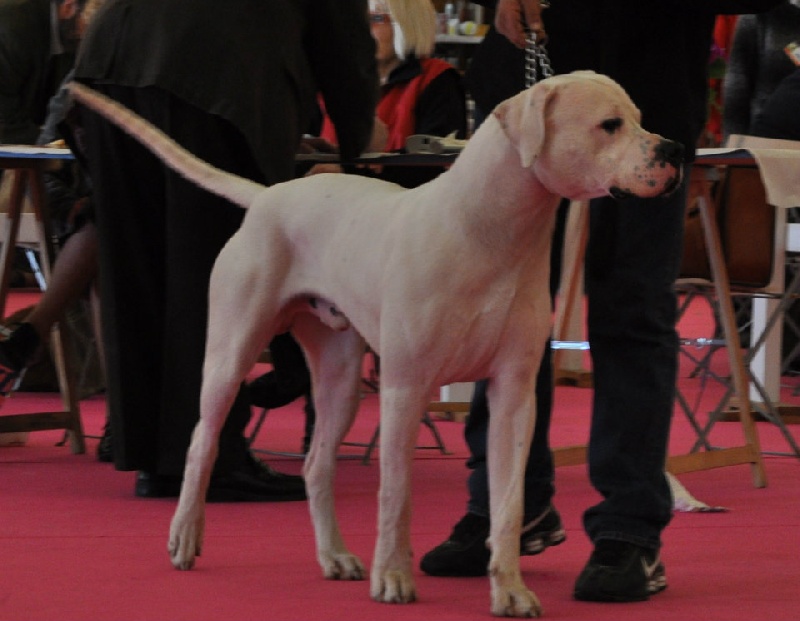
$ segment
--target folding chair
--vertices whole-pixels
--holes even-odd
[[[42,278],[40,282],[44,285],[50,276],[50,269],[55,253],[47,211],[42,176],[45,171],[58,163],[53,160],[70,159],[70,155],[59,150],[43,151],[33,148],[19,148],[15,151],[2,152],[0,147],[0,168],[4,169],[2,184],[11,184],[7,211],[3,218],[4,230],[0,255],[0,316],[4,315],[9,289],[9,280],[13,253],[18,241],[24,206],[29,200],[35,221],[34,227],[41,258]],[[57,411],[22,414],[9,414],[0,416],[0,433],[11,433],[63,429],[72,452],[78,454],[85,452],[85,440],[75,382],[75,360],[66,333],[69,329],[67,322],[61,322],[52,329],[50,347],[57,375],[63,409]]]
[[[708,202],[706,213],[722,239],[719,249],[704,248],[711,260],[713,254],[725,266],[712,275],[710,266],[689,265],[688,276],[677,283],[678,289],[690,299],[700,295],[708,300],[718,326],[722,319],[720,288],[715,280],[721,271],[726,281],[723,294],[729,306],[734,298],[751,300],[753,305],[752,319],[748,322],[731,320],[730,333],[717,328],[711,338],[682,339],[681,353],[695,364],[695,375],[724,384],[727,390],[703,424],[699,420],[697,411],[679,391],[676,399],[698,436],[692,450],[713,449],[708,436],[716,423],[735,414],[746,426],[754,411],[778,427],[794,455],[800,458],[800,449],[788,429],[779,404],[779,385],[771,388],[766,382],[778,379],[789,360],[781,360],[780,345],[785,312],[800,293],[800,271],[794,270],[789,282],[785,282],[787,253],[800,251],[800,244],[794,244],[787,218],[787,209],[769,204],[758,163],[749,158],[738,162],[734,159],[697,168],[694,199]],[[748,387],[745,399],[732,381],[711,372],[708,362],[713,349],[728,347],[732,370],[741,365]],[[736,325],[744,325],[750,329],[750,345],[742,355]],[[693,226],[689,218],[693,206],[690,202],[687,218],[686,242],[691,252]],[[777,146],[768,142],[754,143],[747,140],[739,142],[742,147],[753,145],[770,148]],[[710,348],[702,358],[696,352],[705,347]],[[712,197],[709,187],[716,184],[716,194]],[[733,397],[738,392],[738,404]],[[795,263],[788,254],[791,265]]]
[[[565,258],[558,304],[564,306],[557,311],[555,333],[556,337],[552,344],[555,351],[554,362],[557,378],[563,377],[565,354],[578,354],[589,346],[583,335],[582,316],[575,310],[583,301],[580,279],[587,224],[583,206],[578,205],[574,219],[571,208],[569,229],[575,227],[573,242],[565,244],[565,252],[575,256]],[[722,261],[718,227],[710,216],[711,203],[704,170],[692,178],[691,188],[703,203],[697,213],[702,216],[703,225],[697,231],[704,241],[703,258],[707,269],[704,282],[713,292],[701,294],[699,288],[695,295],[712,295],[723,291],[720,314],[723,338],[706,339],[718,347],[729,342],[738,344],[738,335],[735,331],[726,269]],[[694,450],[688,454],[668,456],[666,467],[674,475],[682,473],[741,464],[750,464],[755,487],[766,486],[766,480],[757,432],[751,416],[740,416],[745,438],[743,445],[704,451]],[[738,345],[728,348],[735,392],[749,411],[747,382]],[[586,462],[586,449],[583,445],[554,449],[556,465],[573,465]],[[700,435],[706,433],[693,412],[687,408],[693,428]],[[567,368],[571,375],[575,377],[574,368]],[[686,403],[681,395],[677,402]],[[589,375],[582,370],[578,368],[579,373]]]

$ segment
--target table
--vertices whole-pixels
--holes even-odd
[[[46,283],[50,277],[50,269],[54,256],[54,245],[48,218],[42,178],[43,173],[74,158],[69,150],[38,147],[0,145],[0,167],[3,171],[3,183],[11,183],[11,191],[8,211],[2,216],[5,220],[5,231],[0,252],[0,315],[4,315],[9,287],[10,270],[13,259],[25,197],[29,197],[35,220],[43,273]],[[69,349],[69,341],[65,336],[63,326],[55,325],[50,340],[51,351],[58,378],[63,407],[62,411],[4,415],[0,411],[0,433],[65,429],[72,453],[85,453],[85,443],[78,401],[75,388],[72,359]]]

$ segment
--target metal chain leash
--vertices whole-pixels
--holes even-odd
[[[544,79],[550,77],[554,74],[544,42],[538,44],[535,32],[526,29],[525,70],[525,87],[528,88],[536,84],[539,79]],[[550,7],[550,0],[540,0],[540,7],[542,10]]]
[[[538,43],[535,32],[531,31],[527,31],[527,42],[525,52],[525,84],[526,88],[531,87],[537,83],[539,79],[544,79],[552,76],[554,73],[550,63],[549,57],[544,43]]]

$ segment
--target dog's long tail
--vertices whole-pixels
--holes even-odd
[[[69,90],[75,99],[112,122],[139,141],[175,171],[206,190],[223,197],[240,206],[246,208],[251,204],[255,196],[265,189],[262,185],[219,169],[201,160],[182,147],[156,127],[124,106],[87,86],[74,81],[69,84]]]

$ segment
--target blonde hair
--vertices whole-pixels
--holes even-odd
[[[395,51],[400,58],[404,58],[410,51],[419,58],[430,56],[433,52],[435,44],[436,24],[436,13],[431,0],[384,0],[393,21]]]

